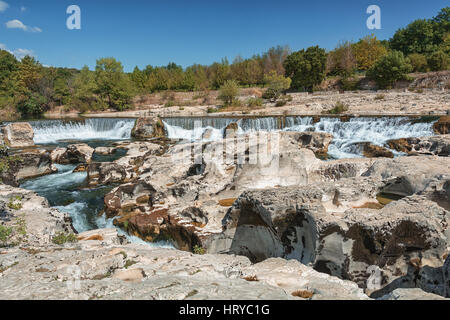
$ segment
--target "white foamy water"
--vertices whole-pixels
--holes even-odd
[[[313,131],[331,133],[334,137],[329,149],[329,155],[334,158],[348,158],[361,157],[360,142],[369,142],[375,145],[384,146],[388,140],[401,138],[431,136],[434,134],[432,128],[433,123],[413,123],[406,117],[358,118],[352,118],[347,122],[342,122],[339,118],[323,117],[316,124],[311,117],[286,117],[281,124],[280,118],[272,117],[264,118],[234,119],[229,118],[217,119],[173,118],[164,119],[165,127],[169,138],[178,139],[199,140],[209,129],[211,133],[205,141],[222,139],[225,128],[229,123],[234,122],[238,124],[238,134],[262,131],[296,131],[300,132]]]
[[[78,121],[48,120],[43,120],[30,122],[33,128],[35,134],[34,141],[37,144],[44,144],[53,143],[64,140],[78,140],[82,141],[91,140],[113,140],[130,139],[131,135],[131,131],[134,125],[135,119],[92,118],[84,120]]]

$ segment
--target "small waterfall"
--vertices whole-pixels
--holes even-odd
[[[54,143],[63,140],[112,140],[129,139],[131,136],[131,131],[135,123],[135,119],[103,118],[90,118],[88,119],[71,121],[61,120],[42,120],[29,122],[33,128],[35,134],[34,141],[37,144],[43,144]]]
[[[261,131],[296,131],[300,132],[313,131],[332,133],[334,138],[329,148],[329,155],[334,158],[342,158],[361,157],[361,149],[358,143],[369,142],[375,145],[383,146],[388,140],[401,138],[430,136],[434,135],[432,128],[433,123],[413,123],[407,117],[388,117],[370,118],[366,117],[352,118],[344,123],[340,118],[322,117],[315,124],[312,117],[289,116],[284,118],[279,117],[243,118],[239,119],[227,118],[165,118],[164,122],[168,137],[172,139],[186,139],[194,141],[201,139],[208,129],[211,133],[205,141],[222,139],[224,130],[227,125],[233,122],[238,123],[238,134]]]

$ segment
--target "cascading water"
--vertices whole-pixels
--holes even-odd
[[[176,139],[189,139],[193,141],[200,139],[208,129],[212,132],[206,140],[218,140],[222,138],[226,126],[235,121],[238,126],[238,134],[260,131],[274,131],[278,130],[303,132],[308,131],[314,131],[331,133],[334,137],[329,149],[329,155],[333,158],[346,158],[361,157],[361,142],[369,142],[375,145],[383,146],[388,140],[402,138],[429,136],[433,136],[432,123],[413,123],[410,119],[403,117],[391,117],[369,118],[365,117],[353,118],[346,122],[342,122],[339,118],[323,117],[318,122],[314,123],[312,117],[285,117],[282,122],[278,117],[264,117],[260,118],[246,118],[242,119],[224,118],[220,119],[216,118],[168,118],[163,120],[169,138]]]
[[[46,144],[53,143],[64,140],[79,140],[83,141],[90,140],[114,140],[129,139],[136,119],[99,118],[90,118],[77,121],[51,120],[42,120],[30,122],[34,131],[34,142],[37,144]]]

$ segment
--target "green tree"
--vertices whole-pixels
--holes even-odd
[[[395,82],[399,80],[407,80],[408,78],[407,74],[412,71],[412,67],[408,59],[404,57],[403,53],[399,51],[391,51],[385,56],[378,60],[372,68],[368,70],[367,75],[376,81],[378,86],[382,88],[387,88],[392,87]]]
[[[230,79],[230,66],[227,59],[225,57],[220,64],[216,62],[214,63],[208,68],[209,70],[211,82],[212,87],[216,89],[221,87],[226,81]]]
[[[269,75],[265,76],[265,83],[266,83],[268,87],[264,93],[263,96],[265,99],[269,99],[273,102],[275,102],[285,90],[289,89],[291,85],[291,79],[287,78],[282,75],[278,75],[275,71],[272,71]]]
[[[428,67],[427,61],[427,57],[425,55],[416,53],[412,53],[414,54],[410,54],[408,57],[413,68],[413,72],[426,72]]]
[[[146,74],[142,71],[136,66],[131,74],[131,79],[137,91],[137,92],[141,93],[145,91],[146,86],[147,78]]]
[[[236,100],[239,93],[239,88],[237,82],[234,80],[228,80],[220,87],[219,92],[219,94],[218,99],[222,100],[224,104],[224,106],[229,106],[233,104]]]
[[[436,50],[438,46],[435,40],[435,29],[433,23],[428,20],[419,20],[414,21],[404,28],[398,30],[390,40],[390,46],[393,50],[397,50],[403,52],[403,54],[408,55],[413,53],[430,54]]]
[[[9,83],[14,72],[18,70],[19,63],[16,58],[12,54],[7,51],[3,50],[0,50],[0,90],[4,91],[8,90],[8,83]]]
[[[102,110],[108,107],[107,105],[102,103],[98,98],[96,92],[97,88],[94,77],[94,73],[86,66],[84,66],[79,74],[75,77],[74,82],[74,92],[69,101],[69,105],[73,108],[77,109],[82,112],[85,112],[89,110],[94,110],[98,109]]]
[[[447,70],[449,63],[449,55],[445,53],[442,51],[437,51],[433,53],[428,57],[428,65],[431,71],[438,71]]]
[[[105,103],[111,108],[121,111],[130,107],[132,95],[132,86],[129,78],[123,71],[123,67],[121,63],[113,58],[104,58],[97,60],[95,71],[96,92],[102,100]]]
[[[431,20],[432,26],[433,24],[434,34],[434,42],[439,45],[445,38],[446,36],[450,31],[450,7],[445,7]]]
[[[311,47],[306,50],[297,51],[288,56],[284,62],[285,75],[293,80],[291,86],[293,89],[305,90],[312,92],[315,85],[318,85],[325,79],[326,63],[327,56],[325,50],[315,46],[316,47]]]
[[[19,96],[16,107],[19,112],[23,118],[37,118],[41,116],[48,108],[48,102],[46,98],[39,93],[29,91]]]

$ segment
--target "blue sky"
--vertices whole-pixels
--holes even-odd
[[[164,65],[172,61],[185,67],[195,63],[209,64],[226,56],[231,62],[237,54],[245,58],[277,45],[289,45],[294,51],[316,44],[327,49],[333,49],[340,40],[356,40],[373,32],[379,39],[388,39],[399,28],[418,18],[430,18],[449,3],[443,0],[323,0],[319,1],[285,0],[261,0],[257,1],[247,0],[175,0],[52,0],[0,0],[0,48],[5,48],[19,56],[30,52],[44,65],[82,68],[83,64],[93,68],[97,58],[113,56],[122,62],[126,71],[131,71],[136,65],[142,68],[147,65]],[[373,3],[381,7],[382,30],[368,30],[366,26],[366,8]],[[81,30],[70,30],[66,29],[67,6],[77,4],[81,9]]]

